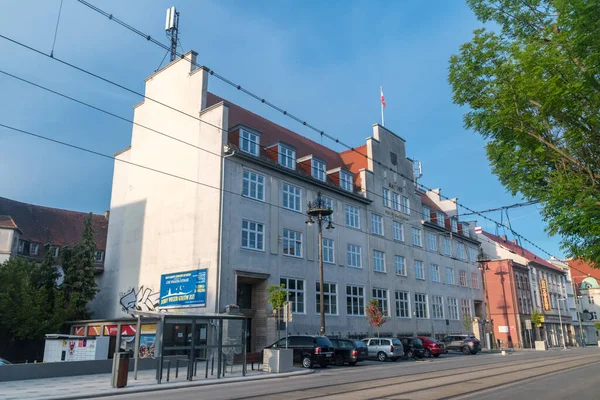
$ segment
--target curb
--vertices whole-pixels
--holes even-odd
[[[111,388],[111,391],[71,395],[52,396],[44,398],[47,400],[71,400],[105,397],[150,392],[190,388],[193,387],[218,385],[261,380],[274,379],[312,374],[315,371],[312,369],[307,369],[288,373],[272,374],[261,376],[239,377],[220,379],[215,379],[207,381],[199,381],[170,383],[154,384],[138,388],[125,388],[121,389]]]

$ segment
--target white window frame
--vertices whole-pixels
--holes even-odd
[[[364,286],[356,285],[346,285],[346,312],[348,316],[365,316],[365,303]],[[350,308],[350,312],[348,311]]]
[[[286,301],[291,301],[292,305],[292,314],[305,314],[306,306],[306,287],[304,279],[288,277],[280,277],[280,284],[284,284],[287,295]],[[290,288],[289,282],[294,280],[294,288]],[[299,281],[302,285],[302,289],[298,289],[298,285]],[[300,294],[302,298],[300,302],[298,299]],[[300,304],[302,309],[303,310],[298,310]],[[291,293],[293,296],[290,300],[290,295]]]
[[[444,237],[443,238],[443,251],[444,255],[451,256],[452,256],[452,253],[451,242],[450,238]]]
[[[348,205],[349,204],[345,205],[345,216],[346,226],[357,229],[360,229],[360,208],[356,206]]]
[[[396,275],[403,276],[407,276],[406,260],[404,256],[399,255],[395,255],[395,267]]]
[[[456,242],[456,246],[457,252],[456,257],[462,260],[466,260],[465,247],[464,243],[458,242]]]
[[[104,251],[101,251],[97,250],[94,255],[94,261],[97,262],[103,262],[104,260]],[[99,254],[99,258],[98,256]]]
[[[391,197],[390,190],[387,188],[383,187],[382,190],[382,200],[384,207],[391,207]]]
[[[459,286],[463,287],[467,287],[467,278],[466,271],[464,270],[459,270]]]
[[[436,212],[437,225],[441,227],[445,227],[445,215],[441,212]]]
[[[293,211],[297,212],[301,212],[302,206],[302,190],[300,187],[284,182],[282,186],[282,204],[283,208]]]
[[[405,196],[401,196],[401,212],[407,215],[410,215],[410,200],[409,198]]]
[[[412,235],[412,244],[416,246],[422,247],[422,230],[418,228],[414,227],[411,227]]]
[[[396,192],[393,192],[392,195],[392,208],[397,211],[400,211],[400,204],[401,200],[400,198],[400,194]]]
[[[446,270],[446,283],[450,285],[455,285],[455,278],[454,269],[455,268],[446,266],[445,268]],[[451,278],[451,279],[448,278],[452,277]]]
[[[283,229],[282,238],[282,254],[288,257],[303,258],[302,239],[302,233],[300,232],[288,229]]]
[[[58,246],[53,246],[54,252],[54,256],[55,258],[59,257],[60,251],[60,247]]]
[[[464,319],[466,315],[467,316],[472,319],[472,311],[471,300],[469,299],[461,299],[461,312]]]
[[[322,199],[327,207],[328,207],[333,211],[330,217],[332,220],[332,222],[335,214],[334,199],[326,196],[322,196]]]
[[[440,269],[439,265],[438,264],[430,263],[430,273],[432,282],[441,282]]]
[[[376,235],[383,236],[384,236],[383,216],[373,213],[372,212],[371,227],[371,233]]]
[[[437,235],[433,233],[429,232],[426,233],[427,239],[427,250],[437,252],[438,250],[438,244]]]
[[[388,289],[380,288],[372,288],[372,299],[379,301],[379,308],[384,316],[390,316],[389,303],[389,293]]]
[[[471,273],[471,278],[472,288],[476,289],[480,289],[479,284],[478,274],[476,273]]]
[[[458,307],[458,303],[457,298],[451,297],[447,297],[447,308],[448,312],[447,316],[449,320],[459,320]]]
[[[430,207],[426,206],[422,206],[422,215],[424,220],[428,222],[431,222],[431,211]]]
[[[419,260],[414,260],[414,267],[415,279],[421,280],[425,280],[425,273],[424,268],[423,261]]]
[[[264,192],[265,194],[265,176],[249,170],[245,169],[243,171],[243,180],[242,195],[247,198],[249,198],[260,201],[265,201]],[[254,196],[251,194],[254,188]]]
[[[386,273],[385,253],[381,251],[375,250],[373,250],[373,268],[374,272]]]
[[[353,178],[352,174],[346,171],[342,170],[340,170],[340,188],[347,191],[351,192],[355,191],[353,189]]]
[[[322,244],[323,262],[326,263],[331,264],[335,264],[335,244],[333,239],[326,238],[322,238]]]
[[[324,282],[324,288],[323,292],[325,304],[327,305],[327,299],[329,299],[329,311],[326,306],[325,310],[325,315],[338,315],[338,298],[337,283],[328,282]],[[315,309],[317,314],[321,313],[320,312],[320,303],[319,305],[320,297],[320,281],[316,281],[316,292]],[[332,312],[332,306],[335,307],[335,312]],[[332,293],[332,287],[334,291]]]
[[[244,249],[259,251],[264,251],[265,243],[265,225],[260,222],[244,219],[242,221],[242,236],[241,247]],[[250,246],[251,240],[251,235],[255,235],[254,236],[255,247]],[[247,235],[246,242],[248,243],[244,247],[244,237],[245,233]],[[261,241],[262,246],[258,246],[259,241],[259,237],[261,237],[260,243]],[[248,227],[243,227],[245,223]],[[254,224],[254,228],[252,228],[252,224]],[[259,225],[261,228],[259,231]]]
[[[290,146],[279,144],[278,147],[278,161],[279,165],[292,170],[296,170],[296,150]]]
[[[410,292],[404,291],[395,291],[395,298],[396,318],[411,318],[410,307]]]
[[[458,233],[458,220],[456,218],[452,217],[451,220],[451,228],[452,232]]]
[[[255,156],[259,156],[260,152],[260,135],[241,128],[239,135],[239,144],[240,150],[246,153],[251,154]]]
[[[24,252],[25,245],[25,241],[23,240],[19,240],[18,243],[17,251],[19,254],[23,254]]]
[[[39,253],[39,244],[34,243],[30,243],[30,248],[29,252],[30,256],[37,256]]]
[[[404,241],[404,226],[401,222],[393,220],[392,223],[393,239],[397,241]]]
[[[431,297],[432,313],[432,318],[435,319],[444,319],[444,306],[443,297],[439,295],[432,295]]]
[[[416,319],[429,319],[428,304],[428,298],[427,294],[423,293],[418,293],[414,292],[414,311]]]
[[[353,268],[362,268],[362,251],[360,246],[349,243],[347,245],[347,266]]]
[[[312,177],[321,181],[325,182],[326,180],[326,163],[323,161],[318,159],[312,158],[311,163],[311,173]]]

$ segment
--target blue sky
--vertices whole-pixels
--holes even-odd
[[[407,139],[407,155],[423,163],[422,183],[431,188],[441,187],[443,193],[474,209],[481,210],[520,202],[504,190],[492,173],[485,155],[483,138],[461,126],[464,110],[452,103],[450,86],[447,81],[448,59],[481,26],[462,0],[342,1],[141,1],[95,0],[91,2],[165,43],[164,13],[173,4],[181,11],[180,40],[186,51],[192,49],[199,53],[197,61],[268,99],[345,142],[360,145],[371,132],[371,124],[380,122],[379,85],[383,85],[386,98],[386,127]],[[113,166],[112,161],[0,129],[0,196],[48,206],[100,213],[109,208]],[[158,67],[165,51],[72,0],[64,0],[54,55],[143,93],[143,80]],[[26,85],[0,74],[0,122],[112,155],[130,144],[131,125]],[[0,39],[0,68],[129,118],[140,98]],[[18,2],[0,0],[4,17],[0,33],[50,53],[60,0],[22,0]],[[209,90],[320,143],[318,135],[213,78],[209,83]],[[536,206],[509,211],[514,230],[560,257],[559,238],[548,238]],[[480,221],[484,229],[495,232],[495,226]],[[340,151],[333,143],[324,138],[322,143]],[[500,220],[499,212],[488,216]]]

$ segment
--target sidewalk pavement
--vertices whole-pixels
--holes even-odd
[[[174,372],[170,377],[170,381],[166,383],[166,372],[160,385],[156,383],[155,370],[138,371],[138,380],[133,380],[133,372],[129,372],[128,383],[127,387],[118,389],[111,386],[111,374],[102,374],[26,380],[2,382],[0,386],[0,400],[29,400],[82,399],[130,393],[137,393],[185,387],[199,386],[268,379],[309,374],[313,370],[300,368],[294,368],[293,372],[277,374],[264,372],[250,369],[245,377],[241,375],[241,371],[235,368],[231,375],[229,368],[225,377],[217,380],[216,376],[206,379],[199,374],[192,382],[185,380],[185,374],[180,374],[178,378],[174,378]]]

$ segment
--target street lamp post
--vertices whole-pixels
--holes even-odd
[[[331,218],[332,210],[322,196],[320,191],[319,191],[315,200],[308,203],[308,208],[307,212],[308,218],[306,222],[311,227],[316,221],[318,229],[319,257],[320,291],[320,335],[325,336],[325,315],[324,292],[323,250],[322,229],[324,223],[327,223],[326,229],[330,231],[334,229]]]
[[[562,322],[561,313],[560,309],[561,309],[560,303],[561,299],[563,301],[565,301],[565,307],[566,305],[566,299],[564,298],[558,298],[558,308],[559,320],[561,337],[562,339],[563,349],[566,350],[565,335],[564,335]]]
[[[480,247],[477,261],[479,264],[479,268],[482,273],[482,286],[484,293],[485,297],[486,311],[487,320],[489,321],[490,331],[487,336],[488,340],[488,346],[490,350],[493,348],[494,340],[494,333],[490,309],[488,292],[486,286],[486,271],[489,271],[490,269],[488,265],[489,260],[485,258],[485,256],[482,249]]]

